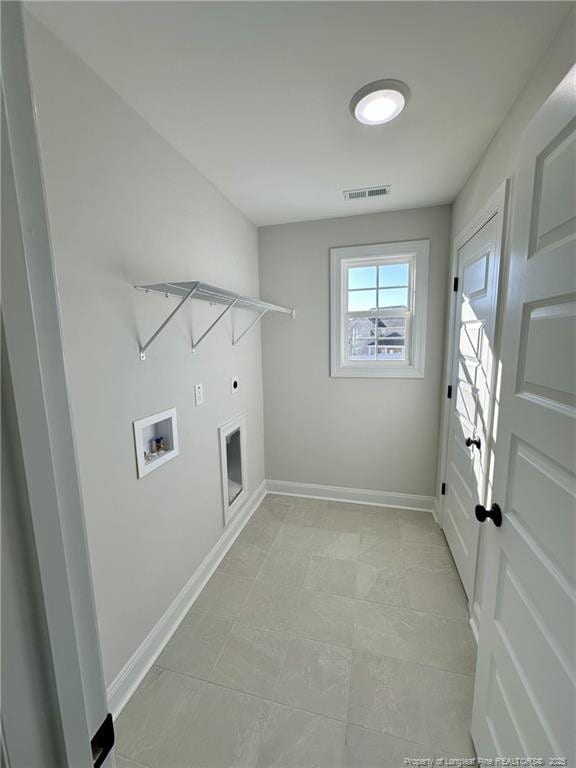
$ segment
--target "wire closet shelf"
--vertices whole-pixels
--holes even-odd
[[[171,282],[133,286],[138,290],[148,293],[156,293],[168,297],[174,297],[180,299],[178,304],[147,341],[140,346],[140,360],[146,360],[146,350],[167,326],[185,304],[190,300],[199,300],[215,304],[225,305],[224,309],[201,335],[196,339],[192,338],[192,351],[194,352],[229,311],[235,309],[244,309],[256,312],[256,316],[238,336],[233,335],[232,344],[236,345],[245,334],[268,312],[277,312],[295,316],[295,309],[274,304],[249,297],[221,288],[197,281],[191,282]]]

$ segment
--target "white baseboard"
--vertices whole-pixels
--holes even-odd
[[[243,528],[266,494],[266,484],[264,480],[223,531],[222,535],[169,607],[108,688],[107,693],[110,710],[115,720],[161,652]]]
[[[359,489],[354,489],[341,487],[301,483],[288,481],[266,480],[267,492],[276,494],[300,496],[314,498],[397,508],[427,512],[433,513],[435,508],[435,497]]]

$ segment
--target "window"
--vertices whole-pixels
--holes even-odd
[[[335,248],[331,249],[331,375],[350,377],[423,377],[427,304],[428,240],[399,243]]]

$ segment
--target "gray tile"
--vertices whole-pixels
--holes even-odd
[[[349,723],[361,726],[420,743],[426,743],[426,731],[421,692],[422,683],[420,666],[411,662],[354,651],[350,696]]]
[[[293,620],[302,598],[302,591],[278,583],[256,580],[241,612],[241,620],[254,626],[280,630],[286,630]]]
[[[425,512],[417,512],[410,514],[406,512],[399,515],[399,519],[400,533],[403,544],[412,544],[432,546],[445,546],[445,539],[441,530],[434,520],[432,514]]]
[[[356,581],[358,564],[352,561],[316,556],[312,556],[304,586],[309,588],[349,597],[354,597],[356,593]]]
[[[252,544],[264,549],[269,549],[281,528],[282,524],[282,520],[272,519],[264,519],[260,516],[250,519],[238,537],[237,542],[245,544]]]
[[[436,760],[436,765],[438,768],[442,768],[442,766],[446,766],[450,768],[466,768],[475,764],[468,761],[477,757],[476,753],[465,755],[456,755],[445,750],[440,750],[432,748],[434,752]],[[461,762],[465,760],[468,762]]]
[[[200,594],[194,605],[196,611],[204,611],[223,618],[234,618],[238,616],[254,580],[239,576],[216,571],[213,575]]]
[[[468,620],[453,619],[425,613],[416,613],[417,637],[417,660],[423,664],[459,673],[470,675],[474,674],[477,646],[471,629]]]
[[[397,513],[399,520],[401,520],[419,525],[432,525],[437,526],[434,516],[430,511],[414,509],[397,509]]]
[[[285,521],[293,525],[299,525],[305,527],[319,527],[322,521],[324,511],[326,507],[326,502],[313,499],[296,498],[288,516]]]
[[[341,502],[328,502],[325,510],[320,527],[327,529],[348,533],[360,533],[362,522],[362,514],[359,505]]]
[[[418,760],[432,757],[430,748],[424,745],[367,729],[349,725],[346,730],[345,745],[342,764],[343,768],[405,768],[407,759]],[[417,764],[422,766],[422,762]],[[430,768],[434,768],[433,763]]]
[[[467,606],[443,535],[428,513],[269,495],[256,511],[188,615],[117,722],[119,768],[206,768],[250,766],[304,768],[321,767],[382,768],[404,765],[404,760],[440,756],[474,756],[469,731],[476,646],[467,621]],[[349,720],[344,747],[344,721]]]
[[[338,646],[334,646],[307,639],[293,637],[290,642],[276,691],[275,698],[280,702],[322,715],[343,720],[346,718],[352,654],[350,650]]]
[[[316,555],[346,560],[357,560],[359,552],[360,540],[359,534],[353,533],[348,533],[326,529],[315,529],[313,534],[314,538],[314,545],[313,554]]]
[[[358,563],[356,596],[361,599],[397,606],[409,606],[408,589],[405,573],[402,569],[390,567],[377,567],[363,563]]]
[[[197,712],[190,725],[187,737],[190,749],[186,762],[161,764],[166,768],[174,766],[192,768],[244,768],[250,766],[262,768],[302,768],[306,766],[321,768],[333,768],[340,765],[344,734],[344,724],[235,691],[207,683],[201,697]]]
[[[268,727],[264,732],[261,739],[257,765],[258,768],[336,768],[340,766],[344,740],[344,723],[291,708],[283,705],[271,705],[271,714]]]
[[[422,671],[425,714],[429,743],[452,754],[469,757],[474,755],[474,750],[470,735],[474,681],[471,676],[424,667]]]
[[[153,667],[124,709],[116,722],[116,741],[118,753],[149,766],[187,766],[194,747],[189,738],[190,728],[205,683],[190,677],[159,668]]]
[[[291,497],[283,496],[267,496],[262,502],[258,508],[252,516],[251,520],[269,520],[283,522],[286,516],[290,511],[292,507],[292,501]]]
[[[403,553],[399,538],[389,537],[385,534],[372,532],[365,528],[360,538],[358,561],[365,564],[377,567],[391,567],[404,568],[405,566]]]
[[[351,648],[354,629],[355,613],[355,601],[350,598],[313,590],[305,589],[302,594],[302,599],[288,630],[298,635],[323,642],[340,645]]]
[[[236,541],[232,546],[218,567],[218,571],[252,578],[257,576],[266,557],[267,550],[252,544],[244,543],[241,541]]]
[[[265,700],[223,687],[206,683],[197,708],[195,716],[187,725],[186,742],[190,749],[183,760],[161,763],[162,768],[227,768],[231,767],[244,768],[257,765],[262,735],[270,726],[272,704]]]
[[[400,541],[400,530],[397,511],[387,508],[386,507],[365,507],[362,516],[362,525],[361,532],[366,535],[375,535],[386,538],[387,540]]]
[[[271,698],[276,688],[288,646],[289,639],[286,634],[238,623],[233,629],[210,677],[210,681],[250,693]]]
[[[147,768],[147,767],[128,759],[116,752],[115,757],[116,768]]]
[[[406,575],[410,605],[413,609],[438,614],[446,617],[461,618],[468,618],[468,608],[465,594],[458,577],[423,571],[413,571],[408,571]]]
[[[310,561],[310,557],[297,551],[295,551],[272,548],[269,552],[263,565],[259,575],[259,580],[267,580],[285,584],[295,587],[302,587],[307,573]]]
[[[299,525],[294,525],[288,522],[284,522],[280,530],[273,543],[272,548],[277,549],[282,549],[303,554],[311,554],[314,549],[314,537],[312,528]]]
[[[286,495],[269,493],[265,497],[260,506],[265,506],[269,508],[288,510],[292,508],[297,497]]]
[[[429,572],[446,575],[456,575],[456,569],[447,545],[433,545],[403,544],[402,553],[405,568],[411,570]]]
[[[389,656],[464,674],[472,674],[474,670],[476,651],[475,641],[467,621],[446,618],[435,615],[402,608],[356,601],[355,611],[356,617],[354,640],[354,649],[380,655]]]
[[[233,619],[224,619],[193,609],[183,621],[161,653],[157,661],[157,665],[164,668],[205,679],[207,678],[224,646],[233,624]]]
[[[418,657],[418,634],[420,627],[418,615],[413,611],[401,608],[356,601],[356,619],[354,639],[354,648],[360,651],[368,652],[375,655],[389,656],[414,662]]]

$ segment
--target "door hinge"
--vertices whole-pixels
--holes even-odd
[[[459,279],[458,277],[454,277],[453,284],[453,291],[456,292],[458,291],[459,283]]]
[[[450,399],[452,398],[452,385],[448,385],[447,390],[447,398]]]
[[[446,495],[446,484],[444,481],[441,485],[441,495]]]
[[[112,715],[109,712],[91,741],[91,745],[94,768],[100,768],[106,758],[111,751],[115,741]]]

